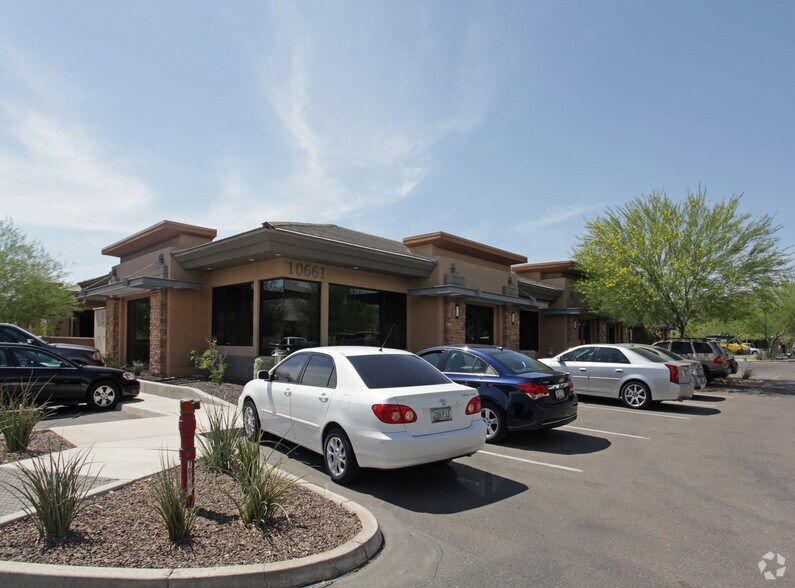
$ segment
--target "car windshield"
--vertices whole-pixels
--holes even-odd
[[[482,353],[491,357],[502,363],[515,374],[521,374],[533,372],[538,372],[553,373],[553,369],[537,360],[526,355],[515,351],[503,349],[481,349]]]
[[[449,379],[426,361],[414,355],[392,354],[374,354],[370,355],[352,356],[348,358],[350,362],[368,388],[375,389],[399,387],[426,386],[451,383]]]

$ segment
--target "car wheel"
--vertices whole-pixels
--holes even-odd
[[[496,443],[504,439],[507,433],[507,426],[505,416],[501,409],[491,402],[483,400],[481,414],[482,418],[486,424],[486,443]]]
[[[702,367],[705,379],[706,379],[706,383],[709,384],[715,379],[711,376],[711,372],[707,367],[702,364]]]
[[[261,435],[261,428],[257,410],[255,404],[251,399],[248,399],[244,402],[242,414],[244,430],[246,436],[253,441],[259,442]]]
[[[95,383],[89,387],[86,397],[86,401],[89,409],[94,410],[110,410],[114,408],[119,401],[121,393],[118,384],[106,381]]]
[[[323,446],[323,456],[324,468],[333,481],[341,485],[350,484],[359,476],[360,470],[351,444],[347,436],[342,429],[335,427],[328,432],[325,438]]]
[[[636,381],[632,381],[627,383],[621,388],[620,397],[623,403],[628,407],[636,409],[640,409],[650,407],[652,400],[650,390],[644,383]]]

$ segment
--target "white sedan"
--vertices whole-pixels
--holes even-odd
[[[692,399],[694,388],[690,365],[686,362],[667,359],[646,349],[644,345],[622,344],[590,344],[575,347],[553,358],[539,359],[544,363],[557,370],[571,374],[576,394],[619,398],[629,408],[647,408],[654,401]]]
[[[262,430],[322,454],[325,470],[336,483],[345,484],[352,482],[363,468],[392,469],[437,462],[446,463],[455,458],[473,454],[484,446],[487,428],[481,417],[480,398],[476,390],[453,382],[421,358],[406,351],[360,346],[306,348],[291,354],[269,371],[262,371],[245,386],[238,401],[246,435],[256,440]]]

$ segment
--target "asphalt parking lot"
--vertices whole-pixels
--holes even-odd
[[[577,421],[567,427],[539,434],[512,435],[501,445],[487,445],[484,451],[446,467],[433,466],[393,472],[370,472],[361,483],[340,492],[372,510],[381,525],[386,543],[381,555],[360,571],[332,582],[341,586],[472,586],[477,585],[642,586],[749,586],[769,584],[758,566],[774,572],[782,566],[762,559],[770,552],[795,562],[795,452],[795,362],[754,362],[754,377],[765,377],[763,381],[717,383],[685,403],[665,403],[647,411],[629,410],[614,402],[582,398]],[[298,449],[290,455],[290,467],[310,481],[341,491],[321,473],[319,457]],[[794,585],[795,574],[785,572],[776,585]]]

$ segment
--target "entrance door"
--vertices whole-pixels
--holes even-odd
[[[150,341],[150,298],[139,299],[128,301],[127,344],[127,363],[131,363],[135,360],[149,363]]]

